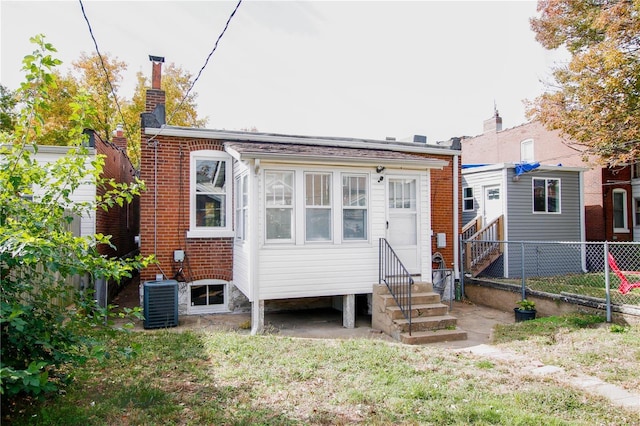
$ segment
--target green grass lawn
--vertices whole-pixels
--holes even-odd
[[[583,274],[573,274],[543,277],[531,277],[527,278],[525,284],[528,289],[531,290],[556,294],[567,293],[591,297],[605,300],[606,296],[606,287],[605,278],[602,273],[587,273]],[[610,276],[610,284],[612,299],[613,303],[618,303],[634,305],[640,304],[640,289],[635,289],[624,295],[620,294],[617,290],[620,282],[616,275],[612,273]],[[521,279],[514,279],[496,278],[495,281],[521,286]]]
[[[2,424],[29,425],[317,425],[327,424],[488,425],[607,425],[640,424],[640,415],[612,405],[606,399],[593,396],[548,377],[535,377],[522,372],[517,364],[486,359],[463,352],[425,346],[408,346],[376,340],[317,340],[280,337],[276,335],[252,336],[230,332],[201,333],[197,332],[146,331],[122,334],[120,344],[141,345],[138,356],[131,360],[111,359],[104,365],[88,364],[74,371],[75,381],[66,390],[43,401],[21,406],[16,414],[3,413]],[[577,369],[602,367],[613,353],[629,349],[621,369],[631,359],[636,376],[640,353],[640,333],[636,327],[596,326],[602,319],[573,317],[573,319],[542,322],[538,320],[519,323],[496,331],[496,344],[514,351],[529,348],[537,357],[549,355],[548,361],[559,362],[553,354],[565,357],[563,363]],[[609,377],[613,382],[632,371],[621,370]],[[549,350],[555,346],[566,348],[562,352]],[[590,341],[589,351],[583,351],[585,341]]]

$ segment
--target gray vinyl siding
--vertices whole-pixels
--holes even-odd
[[[518,181],[513,181],[514,169],[508,169],[507,184],[508,203],[507,207],[508,227],[507,233],[509,241],[581,241],[580,182],[580,173],[573,171],[563,172],[559,170],[549,171],[535,171],[521,175]],[[530,276],[548,276],[560,274],[581,272],[581,250],[559,250],[558,245],[525,245],[525,275]],[[533,213],[533,178],[554,178],[560,180],[560,213]],[[518,277],[522,275],[522,246],[518,244],[508,244],[509,277]]]
[[[514,170],[508,169],[507,184],[508,203],[507,207],[509,240],[515,240],[534,241],[538,240],[555,241],[581,241],[580,211],[580,174],[576,172],[544,171],[531,172],[521,175],[518,181],[513,182]],[[560,180],[560,213],[533,213],[532,182],[534,178],[552,178]]]
[[[474,188],[474,211],[462,212],[463,225],[482,213],[483,186],[502,184],[502,197],[506,197],[506,209],[504,213],[506,228],[505,235],[508,242],[505,254],[483,273],[483,275],[497,276],[522,277],[523,251],[524,253],[525,276],[551,276],[561,274],[582,272],[582,248],[578,245],[560,248],[559,244],[520,244],[521,241],[543,241],[548,242],[569,241],[576,242],[581,241],[581,219],[580,172],[573,170],[535,170],[521,175],[514,181],[515,171],[513,167],[506,167],[506,179],[503,175],[505,168],[480,171],[469,169],[463,171],[462,186]],[[533,178],[554,178],[560,180],[560,213],[533,213]],[[508,258],[508,265],[503,264]]]

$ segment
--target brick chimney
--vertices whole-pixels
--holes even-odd
[[[499,115],[498,109],[494,107],[494,116],[491,118],[484,121],[483,126],[483,133],[497,132],[502,130],[502,119]]]
[[[165,108],[165,93],[161,88],[161,68],[164,61],[164,57],[161,57],[149,55],[149,59],[153,63],[152,70],[152,87],[146,91],[145,112],[141,116],[142,122],[141,124],[143,128],[148,127],[160,127],[165,124],[166,117]]]
[[[126,154],[127,143],[127,139],[124,137],[123,126],[122,124],[117,124],[116,129],[113,133],[112,139],[112,143],[123,150]]]

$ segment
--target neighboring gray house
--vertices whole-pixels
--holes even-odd
[[[585,241],[583,189],[583,168],[529,164],[502,163],[490,165],[462,165],[462,210],[463,238],[488,241],[509,241],[509,244],[475,243],[466,245],[465,256],[465,272],[477,275],[516,277],[522,276],[522,245],[515,242],[524,241]],[[534,253],[525,253],[525,274],[552,275],[560,273],[578,272],[575,265],[581,265],[580,269],[585,270],[584,254],[580,248],[576,250],[577,259],[561,261],[545,250],[553,250],[552,246],[538,245]]]

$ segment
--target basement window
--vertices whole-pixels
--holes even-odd
[[[187,310],[189,314],[208,313],[213,313],[228,312],[228,286],[226,281],[210,279],[208,280],[201,280],[190,283],[188,287],[188,308]]]

